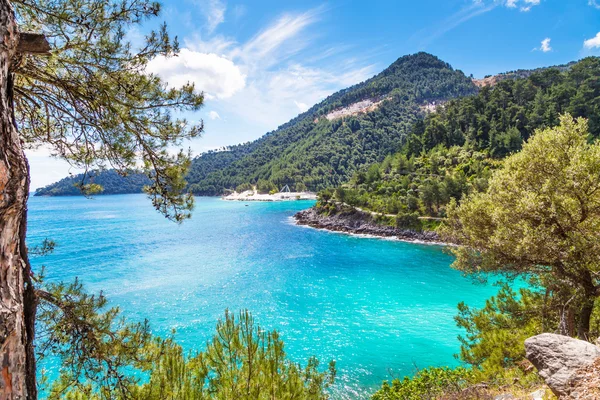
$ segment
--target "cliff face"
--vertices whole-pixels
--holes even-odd
[[[297,224],[309,226],[320,229],[325,229],[330,231],[369,235],[381,237],[396,238],[401,240],[410,241],[430,242],[432,243],[439,242],[439,237],[436,232],[426,231],[420,232],[378,224],[374,219],[372,215],[356,210],[341,211],[334,214],[328,215],[321,213],[314,207],[306,210],[301,211],[294,215]]]

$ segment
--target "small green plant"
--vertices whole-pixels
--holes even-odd
[[[473,383],[475,375],[472,370],[460,367],[452,369],[446,367],[436,368],[432,367],[418,371],[414,377],[405,377],[402,379],[396,379],[392,381],[391,386],[386,380],[380,389],[372,396],[372,400],[417,400],[434,399],[442,394],[459,393]]]

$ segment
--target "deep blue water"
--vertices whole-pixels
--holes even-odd
[[[49,237],[59,244],[52,256],[32,259],[35,269],[45,264],[48,281],[70,280],[80,276],[89,291],[103,290],[113,305],[119,305],[127,316],[134,320],[149,319],[154,332],[165,335],[175,328],[177,340],[188,349],[202,348],[225,309],[249,309],[263,328],[280,330],[289,355],[298,362],[314,354],[322,361],[337,360],[337,398],[365,398],[385,379],[414,373],[415,366],[457,365],[454,355],[459,349],[457,336],[460,332],[453,321],[460,300],[477,307],[494,292],[493,288],[476,285],[448,267],[453,259],[437,246],[356,237],[295,226],[289,219],[295,212],[311,206],[312,202],[255,203],[227,202],[212,198],[199,198],[192,219],[179,226],[166,220],[155,211],[144,195],[114,195],[86,199],[82,197],[32,198],[29,203],[29,223],[28,244],[34,245]]]

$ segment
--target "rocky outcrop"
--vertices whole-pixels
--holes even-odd
[[[527,359],[532,362],[538,370],[539,374],[556,395],[562,399],[598,399],[598,397],[581,397],[582,392],[597,393],[598,387],[590,387],[590,385],[598,385],[598,379],[583,381],[586,376],[597,376],[600,370],[590,371],[596,365],[600,368],[600,348],[588,342],[556,334],[545,333],[530,338],[525,341],[526,355]]]
[[[331,215],[325,215],[319,212],[315,207],[301,211],[294,215],[297,224],[301,225],[305,225],[320,229],[325,229],[331,231],[369,235],[392,238],[396,238],[407,241],[418,241],[435,243],[439,242],[439,236],[434,232],[429,231],[419,232],[379,224],[375,222],[372,215],[356,210],[351,210],[341,211]]]

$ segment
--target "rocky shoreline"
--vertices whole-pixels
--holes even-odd
[[[443,244],[440,240],[439,236],[436,232],[428,231],[420,232],[381,225],[376,223],[371,215],[355,210],[341,211],[333,215],[324,215],[319,213],[316,208],[312,208],[298,212],[294,216],[296,224],[308,226],[319,229],[323,229],[336,232],[342,232],[352,234],[369,235],[386,238],[395,238],[403,241],[432,243],[437,244]]]

